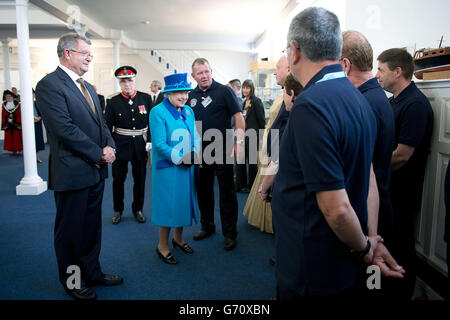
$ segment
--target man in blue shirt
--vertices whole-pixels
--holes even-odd
[[[370,231],[383,237],[384,242],[378,244],[374,254],[374,264],[379,266],[382,274],[386,277],[403,278],[404,271],[385,247],[392,248],[393,226],[393,212],[390,193],[391,160],[394,142],[394,115],[387,96],[372,73],[373,65],[373,50],[367,39],[360,33],[356,31],[344,31],[343,36],[343,46],[341,63],[348,78],[363,95],[367,100],[375,115],[377,123],[377,138],[372,162],[376,179],[379,201],[378,220],[371,224],[378,229]],[[364,290],[370,297],[391,298],[388,287],[393,281],[384,277],[381,281],[381,290]],[[361,288],[366,288],[366,270],[362,269],[360,279]]]
[[[391,196],[394,214],[394,243],[393,252],[399,263],[404,267],[406,272],[404,280],[399,280],[396,290],[395,297],[405,299],[411,299],[414,291],[415,283],[415,268],[414,264],[415,254],[414,224],[415,216],[419,211],[421,203],[423,183],[433,127],[433,113],[430,103],[423,93],[416,87],[412,79],[414,64],[411,56],[405,49],[393,48],[382,52],[378,57],[378,68],[377,77],[383,89],[393,94],[390,101],[394,113],[395,125],[395,135],[394,150],[392,154],[391,169]]]
[[[371,173],[371,164],[377,131],[375,118],[365,98],[348,80],[339,63],[342,46],[342,36],[336,15],[322,8],[310,7],[300,13],[293,19],[289,28],[287,52],[291,73],[305,88],[296,99],[280,144],[279,169],[274,183],[272,204],[276,241],[276,274],[279,299],[300,299],[313,296],[337,296],[350,294],[356,282],[357,268],[355,261],[371,263],[373,250],[381,239],[378,235],[368,237],[368,196]],[[371,212],[378,212],[377,205],[370,205]]]
[[[392,109],[388,99],[385,93],[372,73],[373,65],[373,51],[371,46],[365,36],[356,31],[345,31],[343,34],[343,45],[341,63],[348,78],[363,95],[367,100],[375,115],[377,122],[377,136],[373,159],[373,168],[376,178],[379,200],[378,224],[377,229],[373,231],[383,237],[384,241],[377,246],[378,251],[382,249],[386,250],[385,245],[391,246],[393,227],[393,212],[390,194],[391,159],[393,150],[395,129],[394,128],[394,117]],[[402,277],[399,272],[400,268],[396,262],[388,256],[390,263],[387,265],[383,263],[378,264],[383,274],[387,276],[396,277]],[[377,255],[377,251],[373,254]]]
[[[215,232],[214,215],[214,175],[218,178],[220,197],[220,211],[222,226],[222,232],[225,238],[224,249],[231,250],[236,246],[238,209],[233,173],[233,160],[226,147],[227,134],[231,129],[231,118],[234,117],[237,137],[234,151],[238,158],[243,151],[245,124],[236,96],[232,89],[213,80],[211,66],[205,58],[197,58],[192,65],[192,76],[198,85],[194,90],[190,92],[187,104],[194,110],[196,121],[201,121],[203,160],[202,166],[199,171],[199,182],[198,197],[202,229],[194,235],[194,240],[201,240],[207,238]],[[215,136],[215,141],[210,141],[205,135],[209,129],[215,130],[220,136]],[[218,142],[223,148],[216,148],[205,156],[208,146]],[[208,159],[208,155],[212,155],[213,159]]]

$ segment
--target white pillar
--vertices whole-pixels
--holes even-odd
[[[3,54],[4,77],[4,84],[5,88],[3,89],[11,89],[10,69],[9,56],[9,46],[8,48],[9,40],[7,39],[3,39],[2,41],[1,39],[2,44]]]
[[[120,67],[120,40],[112,40],[114,52],[113,57],[114,61],[114,71],[118,68]],[[114,79],[114,90],[115,92],[119,92],[121,91],[120,86],[117,80],[118,79]]]
[[[17,39],[18,43],[19,70],[21,94],[21,107],[22,127],[24,168],[25,176],[21,179],[20,184],[16,186],[16,195],[37,195],[47,190],[47,183],[37,174],[36,148],[35,143],[34,120],[32,90],[30,55],[29,43],[28,8],[28,0],[16,0]]]

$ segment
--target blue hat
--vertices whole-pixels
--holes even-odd
[[[162,93],[178,91],[190,91],[194,89],[190,87],[190,83],[187,82],[187,73],[174,73],[176,74],[169,75],[164,77],[165,85],[165,87]]]

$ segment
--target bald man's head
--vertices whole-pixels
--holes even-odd
[[[286,56],[282,56],[278,61],[276,65],[276,68],[274,74],[276,76],[276,80],[278,85],[283,86],[287,76],[289,73],[289,64],[288,60]]]
[[[373,69],[373,51],[371,46],[368,40],[364,35],[357,31],[350,30],[343,32],[343,42],[342,57],[340,58],[345,58],[349,59],[353,66],[357,68],[361,72],[370,71]]]

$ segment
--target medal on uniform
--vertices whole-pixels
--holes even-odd
[[[145,114],[147,113],[145,107],[145,105],[141,105],[137,106],[139,107],[139,113],[141,114]]]
[[[132,105],[133,103],[134,102],[130,99],[128,102],[129,105]]]

